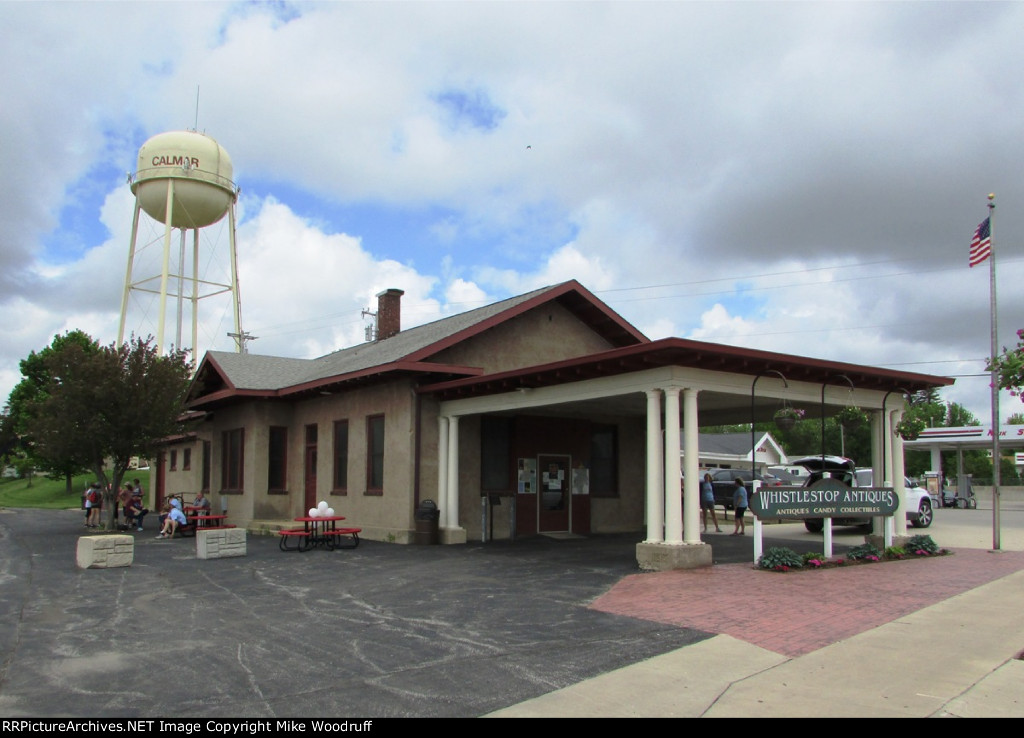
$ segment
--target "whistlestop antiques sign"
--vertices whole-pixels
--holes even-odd
[[[751,513],[760,518],[795,519],[830,517],[861,517],[892,516],[898,508],[898,497],[892,487],[862,487],[852,488],[836,479],[823,479],[808,487],[787,486],[761,487],[757,494],[752,495],[750,502]]]

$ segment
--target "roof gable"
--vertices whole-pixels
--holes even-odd
[[[313,359],[300,359],[228,352],[207,352],[188,398],[195,404],[214,393],[222,397],[243,394],[290,394],[295,391],[312,389],[358,377],[365,381],[369,377],[400,371],[432,375],[435,381],[478,375],[480,371],[474,367],[450,366],[427,362],[439,352],[547,302],[556,301],[616,348],[650,342],[646,337],[577,282],[571,280],[558,285],[542,288],[479,308],[408,329],[386,339],[357,345]]]

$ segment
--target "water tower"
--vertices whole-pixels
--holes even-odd
[[[159,295],[156,346],[158,352],[163,350],[168,298],[177,300],[177,348],[191,348],[195,354],[198,338],[198,302],[205,298],[230,292],[233,305],[236,348],[244,353],[244,336],[241,326],[235,235],[235,207],[238,191],[232,180],[232,163],[226,151],[212,138],[196,131],[176,131],[159,134],[146,141],[139,149],[137,171],[129,180],[136,201],[120,320],[118,343],[123,343],[130,294],[135,291]],[[226,283],[206,280],[200,276],[200,231],[221,221],[227,213],[230,260],[230,276]],[[140,217],[141,211],[164,225],[162,258],[157,265],[148,267],[136,265]],[[181,337],[184,303],[191,307],[192,337],[191,346],[184,345]],[[172,237],[175,230],[179,233],[177,261],[172,272]],[[189,232],[192,236],[191,265],[187,265],[186,248]]]

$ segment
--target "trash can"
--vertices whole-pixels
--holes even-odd
[[[415,545],[437,545],[439,541],[439,511],[436,504],[433,500],[425,499],[420,502],[415,512]]]

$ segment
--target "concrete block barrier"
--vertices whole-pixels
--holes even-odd
[[[114,568],[131,566],[134,558],[134,538],[129,535],[95,535],[79,537],[77,545],[76,558],[76,563],[79,568]]]
[[[209,559],[245,556],[247,552],[247,531],[243,528],[232,528],[205,530],[201,528],[196,531],[196,555],[198,559]]]

